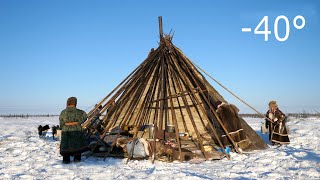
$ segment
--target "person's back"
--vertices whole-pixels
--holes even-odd
[[[87,118],[87,114],[83,111],[76,108],[77,100],[75,97],[72,97],[68,99],[67,104],[67,108],[61,112],[59,119],[60,123],[61,131],[62,129],[61,136],[60,153],[63,157],[63,163],[69,163],[70,161],[70,156],[74,156],[74,161],[76,162],[81,160],[81,153],[87,150],[87,145],[85,136],[82,130],[81,124],[85,122]]]
[[[222,103],[221,101],[217,101],[213,104],[221,120],[223,125],[232,139],[239,147],[243,149],[247,147],[248,145],[248,140],[245,134],[238,116],[239,109],[234,105],[232,104]],[[230,145],[230,141],[224,130],[221,130],[220,133],[222,132],[222,134],[217,134],[220,136],[222,143],[225,147]]]
[[[81,125],[87,118],[87,114],[83,111],[74,107],[67,107],[66,109],[62,111],[59,118],[60,120],[60,126],[63,132],[64,131],[81,131]],[[71,126],[66,126],[63,124],[67,123],[71,123],[72,122],[77,122],[77,125]]]
[[[238,130],[241,129],[242,129],[240,122],[238,119],[238,111],[236,107],[234,105],[230,104],[224,104],[218,108],[217,112],[221,118],[221,119],[223,122],[223,123],[229,132],[233,132]]]

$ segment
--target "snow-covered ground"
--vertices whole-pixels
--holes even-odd
[[[79,163],[73,163],[66,165],[62,164],[62,158],[59,154],[58,148],[58,142],[50,139],[39,139],[37,132],[37,126],[46,124],[53,125],[58,125],[58,117],[51,117],[49,118],[39,118],[23,119],[7,118],[9,119],[0,118],[0,179],[185,179],[227,179],[231,178],[240,179],[320,179],[320,146],[319,139],[320,119],[313,118],[301,119],[291,119],[287,124],[291,141],[290,145],[278,147],[272,147],[268,150],[255,152],[251,154],[242,155],[234,153],[231,154],[232,160],[225,159],[216,161],[205,162],[197,164],[173,162],[175,163],[169,163],[157,162],[153,164],[149,161],[130,161],[127,165],[124,159],[107,158],[106,160],[90,157]],[[262,119],[246,118],[247,122],[259,133]],[[267,141],[267,135],[259,134]]]

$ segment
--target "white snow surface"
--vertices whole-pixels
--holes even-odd
[[[179,162],[167,163],[156,161],[154,165],[148,160],[141,161],[133,160],[126,164],[126,159],[122,159],[108,158],[104,160],[100,158],[90,157],[84,157],[81,163],[62,164],[62,158],[59,153],[58,146],[58,141],[55,141],[50,138],[38,138],[37,126],[46,124],[53,125],[58,125],[58,117],[49,117],[47,118],[32,118],[28,119],[4,118],[0,118],[0,179],[185,179],[290,179],[320,179],[320,146],[319,139],[320,119],[314,118],[308,118],[302,119],[290,118],[287,126],[291,143],[285,146],[274,146],[266,150],[258,151],[248,154],[243,154],[231,153],[232,160],[225,159],[198,163]],[[257,133],[267,142],[268,136],[260,133],[260,126],[263,119],[251,118],[246,118],[246,120]]]

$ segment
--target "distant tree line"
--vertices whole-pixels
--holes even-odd
[[[7,118],[22,118],[37,117],[51,117],[58,116],[60,115],[48,114],[39,114],[35,115],[25,114],[8,114],[6,115],[0,115],[0,117]]]
[[[0,115],[0,117],[7,118],[21,118],[38,117],[55,117],[60,115],[52,114],[38,114],[34,115],[30,114],[8,114],[6,115]],[[287,116],[290,117],[304,118],[313,117],[320,117],[320,113],[288,113]],[[242,117],[259,118],[261,118],[261,116],[257,114],[238,114]]]
[[[290,117],[303,118],[316,117],[320,117],[320,113],[288,113],[287,116]],[[238,114],[242,117],[258,118],[261,118],[261,116],[257,114]]]

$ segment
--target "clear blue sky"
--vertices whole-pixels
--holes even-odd
[[[173,41],[188,57],[238,95],[261,111],[266,111],[269,100],[277,100],[281,108],[287,112],[320,110],[320,86],[319,82],[320,72],[320,45],[320,3],[316,1],[237,1],[151,1],[82,1],[0,0],[0,114],[15,113],[59,113],[65,106],[66,99],[70,96],[77,96],[79,107],[86,109],[104,97],[128,74],[145,59],[150,49],[158,45],[158,16],[163,15],[164,32],[168,33],[171,29],[176,33]],[[289,18],[291,27],[289,39],[284,42],[276,42],[273,32],[273,20],[280,15],[285,15]],[[255,27],[264,16],[269,16],[269,28],[272,32],[267,43],[263,36],[240,32],[242,27]],[[214,82],[210,81],[228,101],[235,104],[244,112],[251,112],[238,101],[220,88]],[[301,30],[293,29],[292,20],[297,15],[304,15],[307,25]],[[280,37],[284,35],[284,21],[280,21],[279,26]]]

